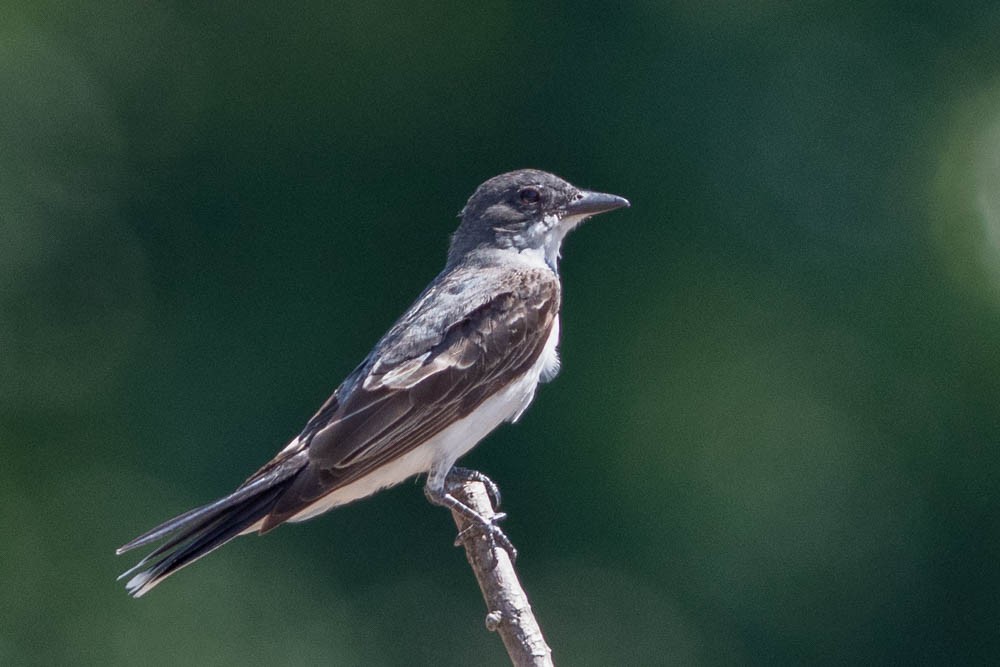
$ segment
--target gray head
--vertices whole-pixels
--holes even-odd
[[[555,270],[562,240],[571,229],[590,216],[630,205],[626,199],[613,195],[582,190],[553,174],[533,169],[525,169],[496,176],[479,186],[460,213],[461,223],[453,236],[448,257],[449,266],[476,249],[513,249],[519,252],[537,253]]]

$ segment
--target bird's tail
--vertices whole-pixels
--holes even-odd
[[[283,470],[270,470],[268,474],[253,477],[233,493],[212,503],[189,511],[165,522],[117,549],[116,553],[120,555],[126,552],[164,539],[169,538],[132,568],[120,575],[118,580],[131,576],[126,585],[127,592],[134,597],[141,597],[167,577],[225,544],[236,536],[252,530],[273,508],[301,468],[293,466],[280,466]]]

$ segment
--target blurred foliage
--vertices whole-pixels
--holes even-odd
[[[501,643],[482,628],[484,610],[444,512],[428,506],[415,485],[406,485],[303,525],[231,544],[137,602],[113,578],[132,561],[113,557],[113,548],[164,518],[227,492],[288,439],[440,267],[455,214],[478,183],[501,171],[531,165],[633,200],[633,209],[597,219],[570,237],[565,250],[564,369],[517,426],[502,428],[465,460],[500,482],[525,584],[561,665],[658,664],[987,663],[997,660],[1000,390],[1000,10],[995,3],[671,2],[622,4],[304,3],[66,2],[8,0],[0,10],[0,436],[4,454],[0,474],[0,665],[505,664]]]

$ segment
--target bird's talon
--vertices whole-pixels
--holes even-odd
[[[502,512],[491,519],[480,518],[480,521],[472,520],[457,534],[453,545],[457,547],[462,546],[464,541],[471,535],[478,532],[482,537],[490,542],[491,552],[499,547],[508,553],[512,563],[517,559],[517,551],[510,540],[496,522],[507,517]]]
[[[494,510],[498,509],[501,503],[501,496],[499,488],[488,476],[481,472],[475,470],[454,466],[449,472],[446,479],[446,484],[452,487],[459,486],[468,481],[479,482],[483,484],[491,501],[491,504]]]

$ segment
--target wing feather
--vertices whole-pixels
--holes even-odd
[[[300,437],[309,452],[309,463],[278,502],[263,525],[263,532],[294,516],[308,505],[388,462],[402,456],[473,411],[498,388],[506,385],[528,370],[541,355],[560,307],[560,291],[557,277],[547,270],[531,268],[505,275],[504,288],[498,291],[494,280],[491,292],[477,288],[485,277],[456,274],[438,282],[432,293],[425,294],[387,335],[368,359],[338,392],[337,404],[317,414]],[[471,281],[465,311],[452,315],[449,326],[434,326],[426,321],[435,313],[441,313],[440,300],[447,297],[453,303],[465,280]],[[413,331],[425,332],[414,340]]]

